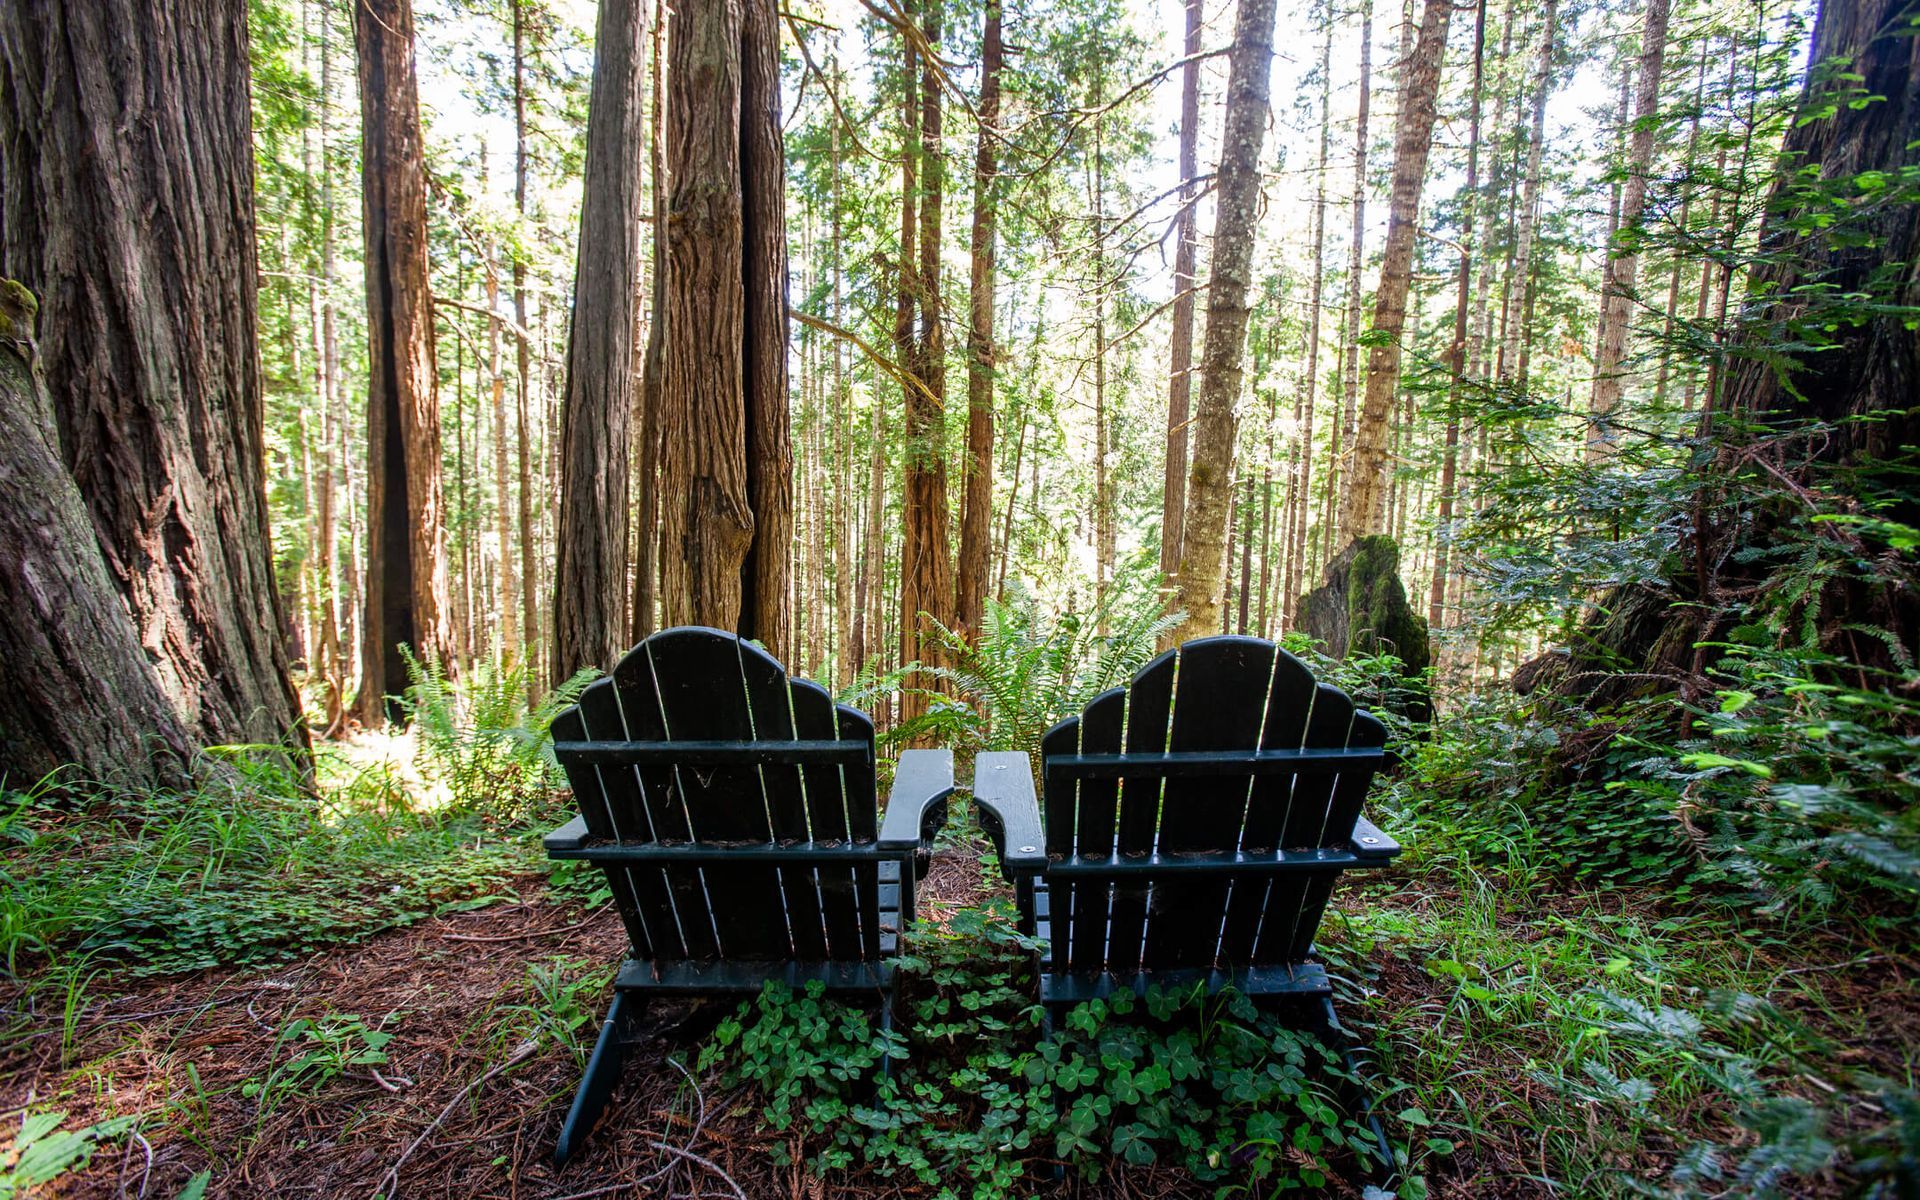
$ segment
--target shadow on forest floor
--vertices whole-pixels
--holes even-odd
[[[31,1015],[0,1047],[0,1112],[12,1125],[24,1109],[65,1111],[65,1127],[136,1113],[135,1135],[104,1142],[88,1167],[51,1185],[50,1196],[95,1198],[175,1195],[209,1169],[208,1196],[475,1197],[536,1200],[606,1196],[916,1196],[932,1191],[901,1179],[814,1176],[794,1144],[778,1166],[753,1097],[704,1076],[695,1090],[669,1053],[689,1059],[725,1005],[655,1010],[650,1043],[631,1060],[616,1101],[580,1159],[558,1174],[547,1160],[605,1005],[607,984],[626,941],[610,905],[588,913],[552,898],[539,875],[510,881],[518,900],[441,916],[286,964],[143,980],[102,973],[82,983],[80,1012],[60,1012],[50,991],[0,990],[0,1008]],[[1813,958],[1806,940],[1715,947],[1695,929],[1677,927],[1654,893],[1545,886],[1484,903],[1453,872],[1433,869],[1344,893],[1326,931],[1330,958],[1346,992],[1342,1010],[1372,1054],[1387,1113],[1428,1112],[1459,1144],[1422,1164],[1434,1197],[1502,1197],[1616,1194],[1627,1176],[1657,1187],[1686,1136],[1737,1137],[1722,1096],[1690,1095],[1662,1121],[1637,1126],[1600,1099],[1567,1091],[1572,1049],[1590,1035],[1568,1014],[1581,988],[1614,975],[1682,1003],[1703,993],[1693,982],[1725,975],[1769,996],[1787,1017],[1816,1029],[1838,1058],[1898,1073],[1920,1038],[1915,965],[1900,955],[1835,944]],[[965,848],[938,853],[922,894],[932,920],[991,895],[997,883]],[[1064,1196],[1213,1196],[1215,1188],[1168,1169],[1114,1167],[1095,1182],[1063,1185]],[[1578,1145],[1593,1174],[1583,1180],[1544,1158],[1549,1142]],[[1823,1086],[1817,1064],[1782,1077],[1788,1089],[1814,1094]],[[1330,1194],[1358,1196],[1360,1184],[1336,1180]],[[1802,1195],[1837,1192],[1815,1180]]]

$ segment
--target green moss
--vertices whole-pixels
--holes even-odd
[[[1357,539],[1342,558],[1348,558],[1347,611],[1349,636],[1348,651],[1366,653],[1392,652],[1405,663],[1409,673],[1417,673],[1430,665],[1431,655],[1427,622],[1413,610],[1398,572],[1399,548],[1391,536],[1377,535]]]

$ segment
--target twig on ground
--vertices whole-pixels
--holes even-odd
[[[680,1149],[658,1141],[648,1141],[648,1145],[655,1150],[682,1158],[706,1169],[716,1176],[730,1188],[731,1194],[739,1200],[748,1200],[747,1196],[727,1172],[711,1160],[687,1150]]]
[[[395,1200],[398,1194],[398,1177],[400,1169],[419,1146],[448,1119],[463,1100],[500,1074],[530,1057],[539,1049],[538,1039],[529,1038],[521,1043],[507,1060],[495,1066],[466,1086],[449,1102],[441,1112],[407,1147],[382,1178],[381,1185],[375,1189],[375,1195],[382,1195],[388,1200]]]

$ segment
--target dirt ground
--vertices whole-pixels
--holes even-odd
[[[41,991],[27,1037],[0,1045],[0,1117],[16,1120],[25,1108],[64,1107],[67,1129],[119,1114],[150,1113],[127,1141],[101,1148],[87,1169],[49,1186],[48,1196],[89,1200],[175,1196],[197,1172],[212,1168],[209,1197],[403,1197],[407,1200],[584,1200],[588,1197],[794,1197],[914,1195],[905,1185],[830,1186],[799,1167],[777,1166],[750,1102],[687,1075],[669,1056],[687,1057],[724,1006],[656,1006],[648,1013],[649,1042],[631,1058],[614,1102],[579,1159],[557,1172],[548,1159],[581,1072],[573,1052],[549,1037],[533,1048],[518,1033],[549,1000],[531,990],[529,967],[563,962],[554,978],[571,981],[617,962],[627,943],[610,905],[590,914],[544,900],[538,879],[520,881],[527,901],[450,915],[272,968],[212,971],[149,981],[96,978],[70,1034]],[[293,1055],[279,1036],[292,1022],[349,1014],[393,1036],[380,1065],[353,1065],[322,1087],[279,1091],[270,1106],[247,1092]],[[921,892],[923,911],[933,919],[984,894],[979,864],[971,853],[939,853]],[[589,1050],[607,1001],[605,987],[578,991],[580,1055]],[[1175,1182],[1144,1171],[1100,1194],[1177,1195]],[[0,1007],[19,1010],[27,998],[0,990]]]

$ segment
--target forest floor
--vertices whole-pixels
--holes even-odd
[[[651,1046],[631,1061],[614,1105],[578,1161],[557,1173],[547,1159],[599,1022],[624,937],[609,905],[587,912],[532,873],[495,883],[488,906],[447,913],[277,965],[144,978],[103,969],[65,990],[0,984],[0,1010],[26,1015],[0,1042],[0,1116],[59,1109],[67,1128],[133,1115],[132,1132],[103,1140],[90,1163],[47,1189],[55,1197],[177,1197],[204,1171],[206,1196],[569,1198],[604,1196],[910,1196],[927,1189],[869,1175],[825,1180],[807,1171],[804,1153],[773,1156],[754,1098],[682,1070],[723,1008],[655,1010]],[[1610,1195],[1629,1177],[1657,1187],[1691,1141],[1742,1142],[1711,1065],[1728,1061],[1768,1077],[1780,1093],[1833,1101],[1826,1065],[1904,1078],[1920,1041],[1919,962],[1882,948],[1688,916],[1650,890],[1583,888],[1554,879],[1483,878],[1461,867],[1433,861],[1344,893],[1325,927],[1325,949],[1344,990],[1342,1013],[1369,1051],[1376,1098],[1436,1197]],[[1685,1027],[1693,1044],[1676,1048],[1594,1016],[1600,990],[1655,1013],[1702,1010],[1723,993],[1764,998],[1764,1015]],[[995,890],[971,849],[940,852],[922,894],[934,920]],[[1095,1182],[1066,1185],[1064,1195],[1213,1196],[1215,1188],[1159,1168],[1112,1168]],[[1357,1197],[1361,1183],[1340,1181],[1332,1193]]]

